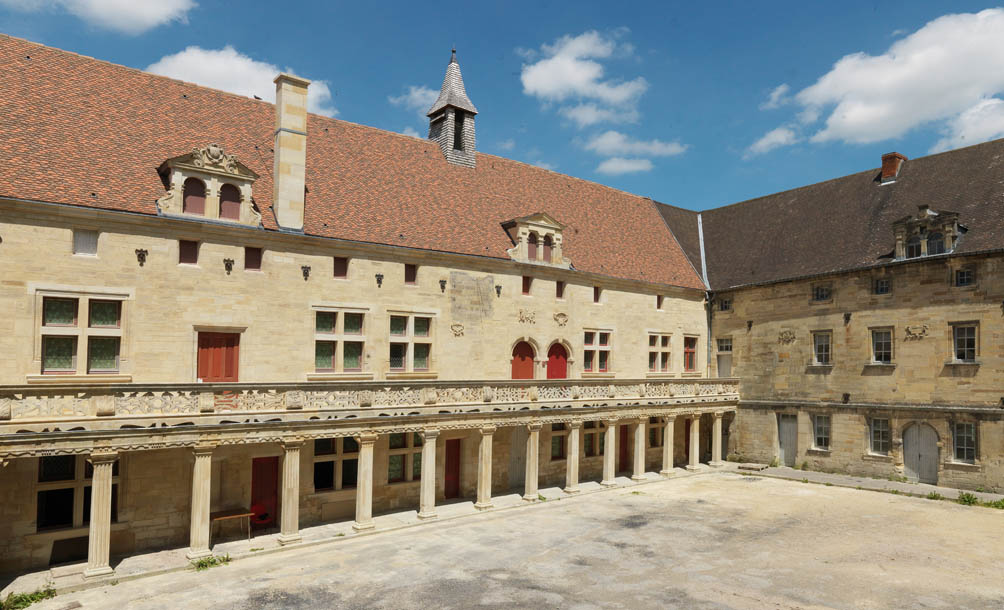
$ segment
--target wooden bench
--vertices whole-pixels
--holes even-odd
[[[247,526],[248,539],[250,542],[251,536],[250,518],[255,514],[246,509],[242,508],[234,508],[210,513],[211,528],[210,535],[210,546],[212,538],[212,525],[218,522],[234,519],[245,519]]]

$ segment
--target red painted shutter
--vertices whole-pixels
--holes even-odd
[[[534,379],[534,374],[533,366],[534,364],[534,352],[532,347],[526,342],[520,342],[515,347],[512,354],[511,369],[511,379]]]
[[[563,346],[559,344],[555,344],[550,348],[548,353],[547,374],[547,379],[563,379],[567,378],[567,352]]]
[[[184,182],[183,189],[183,212],[187,213],[204,215],[205,211],[205,186],[203,182],[195,178],[189,178]]]
[[[230,184],[225,184],[221,187],[219,196],[220,202],[219,217],[224,219],[239,220],[240,216],[240,194],[238,189],[234,186]]]

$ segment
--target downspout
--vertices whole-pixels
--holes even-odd
[[[712,354],[712,329],[713,303],[714,293],[710,288],[710,284],[708,280],[703,230],[702,215],[698,213],[697,218],[701,263],[702,278],[706,288],[706,328],[707,332],[706,361],[706,371],[710,373]]]

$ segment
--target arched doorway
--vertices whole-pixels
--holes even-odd
[[[547,374],[547,379],[563,379],[567,378],[567,369],[568,353],[564,346],[556,343],[550,347],[548,351]]]
[[[522,341],[517,343],[512,352],[511,371],[511,378],[515,380],[518,379],[534,379],[534,351],[532,346],[526,342]]]
[[[938,476],[938,440],[936,431],[928,424],[916,423],[909,426],[903,433],[904,468],[906,477],[911,481],[930,484],[937,484]]]

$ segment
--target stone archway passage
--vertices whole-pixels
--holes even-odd
[[[511,370],[511,378],[515,380],[520,379],[534,379],[534,352],[533,347],[526,342],[520,341],[514,348],[512,353]]]
[[[547,373],[547,379],[563,379],[567,378],[567,368],[568,354],[566,349],[560,344],[553,344],[548,352]]]
[[[906,477],[911,481],[930,484],[937,484],[938,476],[938,458],[937,433],[930,425],[917,423],[910,426],[904,431],[903,438],[904,466]]]

